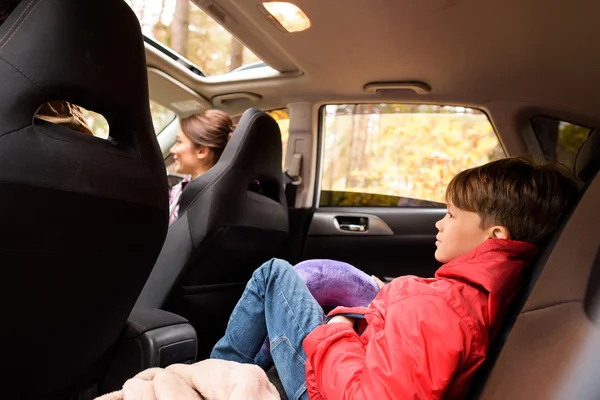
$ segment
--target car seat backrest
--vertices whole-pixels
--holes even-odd
[[[281,170],[282,151],[280,130],[275,120],[267,114],[257,109],[249,109],[242,116],[218,163],[210,170],[188,184],[182,196],[181,207],[189,222],[193,244],[197,247],[206,236],[207,232],[217,223],[221,225],[258,226],[262,228],[287,231],[287,206],[283,189]],[[219,207],[206,207],[209,202]],[[283,214],[286,218],[280,219]],[[248,190],[253,185],[254,189]]]
[[[214,167],[188,184],[182,194],[179,218],[171,225],[163,248],[150,277],[137,303],[141,307],[164,307],[187,318],[203,336],[200,354],[212,346],[211,340],[222,334],[218,320],[225,324],[232,309],[219,307],[239,297],[238,286],[240,293],[251,274],[261,263],[276,255],[287,236],[289,230],[287,208],[283,187],[281,169],[282,152],[280,131],[275,120],[265,113],[256,109],[249,109],[242,116],[220,159]],[[210,328],[206,326],[206,321],[211,318]]]
[[[150,118],[144,46],[139,21],[123,0],[24,0],[0,27],[0,227],[0,255],[3,287],[0,291],[0,342],[3,346],[1,398],[67,398],[93,380],[100,364],[118,337],[160,250],[167,229],[168,197],[165,169]],[[110,125],[109,139],[105,140],[76,132],[66,127],[34,119],[37,109],[44,103],[55,100],[68,101],[104,115]]]
[[[539,258],[533,267],[531,279],[511,308],[503,325],[488,353],[488,358],[476,376],[468,398],[493,399],[519,398],[536,399],[547,399],[551,395],[553,385],[565,370],[583,334],[591,330],[593,326],[586,312],[585,304],[595,289],[588,282],[594,258],[600,244],[600,214],[595,210],[600,201],[600,180],[597,176],[599,162],[600,131],[593,131],[580,150],[576,163],[576,174],[584,184],[579,200],[572,208],[572,214],[566,215],[562,226],[542,251]]]

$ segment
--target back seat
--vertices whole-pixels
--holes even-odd
[[[600,265],[590,274],[595,257],[600,250],[600,212],[596,212],[596,205],[600,204],[600,177],[596,178],[600,165],[600,130],[592,131],[578,153],[575,165],[575,174],[582,183],[579,197],[564,217],[562,224],[544,248],[530,272],[529,280],[508,311],[505,321],[489,349],[487,359],[477,373],[466,399],[498,400],[513,399],[547,399],[551,397],[552,385],[569,367],[568,362],[574,356],[584,334],[594,328],[587,312],[600,284]],[[270,380],[277,388],[283,400],[287,399],[274,367],[267,372]]]
[[[552,396],[554,385],[567,370],[570,361],[584,336],[595,328],[586,312],[586,305],[596,292],[598,280],[594,279],[593,285],[588,282],[594,259],[600,244],[600,213],[596,208],[600,201],[600,178],[596,177],[600,164],[600,130],[592,131],[578,153],[574,172],[583,183],[579,198],[565,217],[563,223],[545,247],[531,271],[530,280],[513,304],[495,340],[490,347],[486,361],[477,373],[467,399],[493,400],[498,399],[547,399]]]

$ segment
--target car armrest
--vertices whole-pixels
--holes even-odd
[[[194,363],[196,359],[198,341],[196,332],[186,319],[180,316],[160,309],[144,308],[134,308],[128,319],[124,330],[116,346],[115,353],[107,372],[100,386],[101,393],[105,393],[120,389],[125,381],[145,369],[155,367],[164,367],[177,363]]]

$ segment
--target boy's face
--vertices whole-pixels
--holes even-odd
[[[435,258],[442,263],[446,263],[474,249],[491,237],[491,230],[481,228],[481,220],[478,213],[461,210],[449,203],[447,205],[448,211],[444,218],[438,221],[435,225],[439,232],[436,236],[436,247]]]

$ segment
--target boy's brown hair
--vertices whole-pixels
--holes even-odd
[[[537,244],[543,242],[558,227],[562,215],[578,193],[577,187],[566,167],[554,162],[537,162],[533,158],[521,156],[494,161],[481,166],[462,171],[452,179],[446,190],[446,200],[461,210],[479,213],[483,229],[497,224],[506,227],[509,231],[511,239]]]

